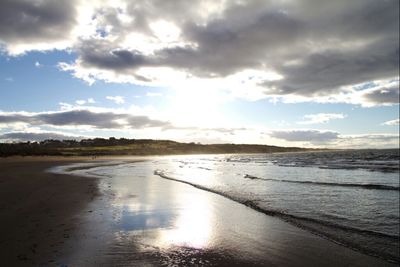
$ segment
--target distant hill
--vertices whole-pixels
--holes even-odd
[[[137,139],[128,139],[124,138],[118,139],[112,137],[108,139],[101,138],[89,139],[84,139],[80,141],[72,140],[47,140],[39,142],[0,143],[0,157],[19,155],[23,156],[44,155],[77,156],[125,155],[163,155],[186,154],[211,154],[234,153],[262,153],[285,152],[308,151],[312,149],[293,147],[284,147],[264,145],[238,144],[211,144],[189,143],[183,143],[167,140]]]

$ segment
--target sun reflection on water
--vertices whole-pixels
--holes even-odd
[[[212,231],[211,222],[211,213],[207,198],[200,194],[192,195],[187,194],[179,196],[180,200],[184,205],[180,211],[178,216],[172,228],[162,232],[160,236],[160,243],[162,244],[169,245],[184,246],[196,248],[203,248],[208,247],[211,240]]]
[[[127,169],[110,179],[104,180],[103,190],[109,194],[111,207],[113,208],[113,219],[120,232],[136,238],[140,238],[142,243],[161,248],[182,247],[188,247],[197,249],[210,248],[214,242],[213,233],[213,206],[207,193],[197,189],[193,190],[187,185],[175,181],[171,182],[154,175],[151,168],[139,173],[143,169],[135,168],[136,173],[133,177],[131,169]],[[157,166],[161,169],[169,171],[178,177],[182,176],[203,181],[213,180],[212,173],[192,164],[185,164],[186,162],[174,160]]]

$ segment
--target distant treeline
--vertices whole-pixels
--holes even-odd
[[[77,140],[47,140],[39,142],[1,143],[0,144],[0,157],[19,155],[23,156],[46,155],[73,156],[88,156],[111,155],[162,155],[185,154],[203,154],[208,153],[212,154],[223,153],[261,153],[284,152],[306,151],[310,149],[295,147],[283,147],[264,145],[234,144],[211,144],[189,143],[183,143],[167,140],[137,139],[129,139],[123,138],[117,139],[113,137],[108,139],[100,138]]]

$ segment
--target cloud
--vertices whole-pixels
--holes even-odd
[[[44,50],[58,48],[64,48],[68,46],[68,41],[76,22],[77,11],[75,7],[77,1],[71,0],[63,0],[55,2],[50,0],[37,1],[17,0],[3,0],[1,4],[0,15],[0,42],[4,43],[7,51],[11,54],[18,54],[32,50]]]
[[[78,105],[92,104],[95,104],[96,102],[93,98],[89,98],[86,100],[83,99],[77,100],[74,102]],[[73,106],[69,104],[65,103],[60,103],[61,107],[64,109],[71,109]]]
[[[366,106],[370,106],[382,104],[398,104],[400,100],[399,87],[399,82],[400,81],[396,80],[384,84],[375,86],[371,88],[361,91],[361,97],[365,100],[364,102]]]
[[[66,139],[70,136],[75,137],[69,133],[72,132],[77,133],[77,137],[83,136],[80,133],[90,134],[92,136],[111,137],[110,136],[130,138],[141,138],[166,139],[191,142],[215,142],[219,139],[221,144],[221,142],[243,142],[240,140],[247,139],[252,140],[252,136],[259,137],[255,130],[251,128],[222,126],[218,127],[205,127],[181,125],[177,125],[161,119],[153,119],[144,114],[151,114],[156,118],[163,118],[154,114],[150,107],[139,107],[133,106],[128,109],[122,108],[116,109],[75,105],[70,105],[63,102],[61,111],[33,112],[0,112],[0,134],[6,134],[0,141],[3,142],[30,140],[36,140],[49,138],[62,139]],[[19,133],[34,133],[49,132],[56,133],[67,136],[43,135],[23,135]],[[12,135],[8,133],[18,133],[18,135]]]
[[[120,96],[107,96],[106,99],[110,100],[116,103],[117,104],[121,104],[125,103],[124,97]]]
[[[226,1],[196,0],[188,2],[183,0],[173,1],[150,0],[145,2],[129,1],[95,1],[63,0],[55,2],[47,0],[37,1],[5,0],[0,11],[0,39],[7,53],[15,55],[26,51],[67,48],[77,56],[73,62],[59,62],[59,68],[91,84],[99,80],[150,86],[207,88],[228,91],[234,96],[252,100],[267,98],[277,101],[290,102],[310,101],[336,103],[348,103],[366,106],[398,104],[398,89],[389,86],[386,90],[364,88],[360,89],[359,85],[397,79],[398,85],[399,61],[399,1],[392,0],[384,1],[363,0],[343,1],[288,1],[272,0]]]
[[[383,123],[381,124],[384,125],[391,126],[395,126],[400,124],[400,119],[393,119],[395,120],[390,120]]]
[[[352,149],[357,148],[361,149],[374,148],[398,148],[400,144],[400,138],[399,134],[359,134],[357,135],[341,135],[333,144],[332,142],[332,147],[341,148],[348,148]]]
[[[60,108],[62,110],[70,110],[74,108],[74,106],[68,103],[63,102],[59,102]]]
[[[268,134],[272,137],[292,142],[303,142],[318,143],[322,143],[331,141],[335,140],[339,137],[339,133],[337,132],[331,131],[309,130],[278,130],[276,131],[272,131],[272,132]]]
[[[342,119],[348,116],[340,113],[319,113],[317,114],[309,114],[304,116],[305,121],[301,121],[297,123],[300,124],[317,124],[326,123],[334,119]]]
[[[163,95],[161,93],[153,92],[148,92],[147,91],[146,96],[151,97],[158,97]]]
[[[311,146],[321,147],[321,146],[329,148],[349,149],[386,148],[397,148],[399,145],[399,134],[360,134],[344,135],[334,131],[308,130],[295,130],[277,130],[265,133],[271,137],[287,141],[295,145],[306,146],[313,145]]]
[[[348,50],[328,49],[323,51],[315,52],[298,59],[302,63],[296,64],[289,64],[278,66],[278,73],[287,78],[277,81],[263,83],[266,88],[266,94],[276,94],[280,95],[293,94],[298,94],[304,96],[312,96],[327,95],[341,91],[341,87],[384,78],[396,77],[398,74],[398,62],[399,52],[398,48],[395,44],[395,39],[390,41],[385,40],[381,40],[354,50]]]
[[[128,82],[153,86],[165,84],[172,86],[170,75],[153,75],[167,71],[179,78],[173,79],[175,84],[196,85],[199,80],[210,80],[215,88],[230,88],[229,79],[240,76],[241,81],[235,85],[245,92],[250,84],[259,91],[258,98],[295,99],[299,101],[327,101],[384,104],[396,104],[389,95],[358,94],[353,85],[398,77],[399,1],[358,1],[333,3],[313,1],[265,1],[225,2],[191,1],[191,6],[183,1],[174,2],[175,11],[168,3],[153,0],[144,5],[127,1],[125,8],[104,10],[97,15],[96,25],[104,34],[79,41],[75,47],[79,57],[74,63],[62,63],[59,68],[72,72],[75,76],[91,83],[98,79],[115,82]],[[249,70],[258,71],[257,82],[253,83],[255,77],[249,72],[244,78],[242,74]],[[275,74],[280,79],[271,79],[271,74]]]
[[[63,140],[79,140],[84,138],[85,137],[74,135],[67,135],[62,133],[56,132],[10,132],[8,133],[0,134],[0,141],[3,142],[16,142],[37,141],[43,141],[48,139]]]
[[[237,132],[242,131],[250,131],[254,129],[242,127],[207,127],[185,126],[178,126],[170,124],[172,125],[168,126],[167,126],[162,129],[165,130],[174,130],[187,131],[193,133],[201,133],[199,132],[208,133],[218,133],[228,135],[235,135]]]
[[[81,110],[67,110],[56,112],[26,113],[20,112],[10,113],[0,111],[0,124],[13,123],[25,123],[38,126],[42,125],[59,126],[84,126],[99,129],[140,129],[152,127],[171,127],[171,123],[166,121],[154,120],[146,116],[137,116],[126,113],[117,113],[109,111],[97,112],[83,109]]]

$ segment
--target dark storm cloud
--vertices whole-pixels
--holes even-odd
[[[158,120],[153,120],[145,116],[136,116],[128,114],[119,114],[111,112],[94,112],[87,110],[72,110],[70,111],[66,111],[47,113],[38,113],[31,115],[24,115],[16,113],[5,113],[0,116],[0,123],[16,123],[20,122],[32,125],[71,126],[78,126],[82,125],[102,129],[116,129],[121,128],[140,129],[148,127],[170,127],[171,123]]]
[[[2,0],[0,6],[0,41],[10,44],[17,43],[30,43],[63,40],[73,27],[75,23],[76,10],[75,9],[75,1],[65,0],[56,1],[48,0],[41,1],[29,0]]]
[[[201,68],[222,75],[227,75],[244,68],[260,68],[263,64],[283,75],[284,79],[274,84],[276,89],[272,93],[310,95],[316,93],[325,93],[344,85],[349,85],[373,79],[392,77],[398,75],[399,50],[398,46],[399,14],[398,1],[358,1],[346,2],[338,1],[334,4],[330,4],[325,1],[303,1],[302,8],[298,10],[288,5],[276,6],[260,5],[258,1],[244,6],[238,5],[226,10],[223,18],[209,22],[206,26],[190,25],[185,28],[187,36],[199,45],[196,56],[188,57],[188,62],[195,62],[194,70]],[[366,43],[358,49],[350,47],[340,47],[341,43],[345,43],[350,41]],[[300,65],[291,66],[286,64],[292,60],[300,60]],[[304,10],[311,6],[317,11],[314,15]],[[170,57],[172,64],[176,64],[175,57]],[[338,46],[332,45],[336,41]],[[318,6],[323,11],[318,11]]]
[[[290,15],[299,17],[304,23],[305,27],[303,33],[308,34],[303,36],[305,38],[312,38],[313,40],[330,38],[334,41],[333,37],[340,40],[344,40],[349,37],[355,37],[356,39],[392,35],[399,27],[398,22],[399,9],[399,2],[395,0],[384,0],[380,1],[368,0],[338,1],[303,0],[301,1],[290,1],[285,4],[281,3],[278,9],[283,10]]]
[[[78,54],[78,59],[71,65],[62,62],[63,70],[72,71],[78,78],[103,79],[119,82],[120,74],[129,75],[138,82],[152,85],[153,79],[136,72],[142,67],[166,67],[186,72],[187,77],[226,77],[247,69],[279,73],[283,78],[277,81],[261,80],[259,84],[265,95],[296,95],[310,97],[340,94],[341,87],[397,77],[399,70],[399,0],[379,0],[326,1],[314,0],[293,1],[265,0],[233,1],[167,1],[163,0],[129,1],[119,7],[104,4],[93,7],[93,22],[97,36],[86,32],[84,36],[66,37],[77,24],[79,1],[53,1],[3,0],[0,9],[0,39],[11,52],[14,44],[30,45],[48,43],[64,40],[69,40],[69,45]],[[166,21],[180,29],[180,37],[170,43],[164,43],[152,29],[152,22]],[[131,36],[130,43],[126,38],[132,33],[145,38],[138,40]],[[101,75],[110,73],[118,75]]]
[[[314,143],[321,143],[331,141],[336,139],[339,137],[339,133],[331,131],[306,130],[283,130],[279,131],[274,131],[268,135],[272,137],[285,140],[288,141],[298,141]]]
[[[277,67],[278,72],[282,74],[285,78],[281,80],[272,82],[265,82],[264,85],[267,89],[266,93],[283,94],[289,94],[293,93],[308,96],[315,94],[326,95],[341,86],[356,84],[368,81],[393,77],[398,75],[399,54],[398,41],[394,40],[382,40],[378,43],[367,46],[356,51],[346,51],[330,50],[319,53],[312,54],[302,58],[302,62],[293,65]]]
[[[118,48],[118,44],[97,40],[86,40],[80,44],[82,64],[108,70],[119,71],[133,70],[140,66],[167,66],[187,71],[196,76],[225,76],[246,68],[258,68],[265,63],[263,59],[268,49],[274,50],[285,44],[295,41],[298,37],[302,23],[298,20],[278,11],[269,11],[266,6],[253,3],[248,5],[233,5],[225,10],[223,18],[212,19],[205,25],[195,23],[188,18],[181,24],[182,19],[176,19],[180,16],[175,13],[165,14],[161,9],[142,10],[141,17],[146,16],[146,13],[150,13],[156,17],[162,16],[162,18],[168,17],[171,21],[177,23],[181,27],[183,39],[196,44],[196,48],[189,45],[161,49],[150,55],[139,55],[137,51],[124,51],[127,60],[114,56],[112,48]],[[257,11],[257,15],[252,18],[256,8],[262,8],[264,13]],[[143,32],[149,31],[146,27],[138,28]],[[134,54],[138,60],[129,60]],[[148,24],[152,19],[146,17]],[[137,10],[132,17],[137,16]],[[249,17],[243,15],[244,11]],[[191,13],[190,8],[186,12]]]
[[[103,40],[87,40],[80,43],[78,50],[81,56],[81,59],[84,65],[97,68],[104,69],[112,69],[116,71],[123,71],[124,69],[128,69],[132,70],[138,66],[142,66],[146,65],[146,58],[137,51],[131,51],[124,49],[120,49],[108,50],[111,44]]]
[[[390,78],[398,75],[399,51],[398,45],[399,31],[399,0],[377,1],[362,0],[346,1],[323,1],[307,0],[302,1],[251,1],[239,2],[229,1],[216,13],[202,19],[196,10],[201,10],[202,2],[195,1],[192,6],[185,1],[176,1],[173,6],[170,1],[148,1],[145,6],[135,2],[128,3],[127,14],[135,20],[130,24],[122,27],[114,15],[104,23],[114,24],[114,31],[118,32],[118,42],[110,42],[95,40],[86,40],[78,45],[81,66],[93,67],[104,70],[133,75],[140,66],[169,67],[185,71],[197,77],[225,77],[245,69],[275,71],[282,75],[283,79],[278,81],[261,83],[265,88],[265,95],[300,95],[304,96],[327,95],[337,93],[341,86],[348,86],[373,80]],[[181,30],[181,38],[189,45],[169,46],[145,55],[139,51],[127,48],[120,48],[118,43],[123,35],[133,31],[153,36],[148,24],[157,19],[164,19],[176,24]]]
[[[240,71],[245,68],[253,68],[258,69],[264,64],[272,64],[268,60],[269,54],[276,50],[279,50],[281,45],[297,41],[302,27],[302,22],[281,12],[272,12],[267,10],[263,13],[251,19],[239,14],[242,7],[235,7],[226,11],[224,19],[213,20],[206,25],[189,24],[184,27],[184,32],[189,39],[198,45],[198,49],[167,49],[160,52],[164,59],[165,63],[175,67],[187,69],[196,75],[225,76]]]
[[[384,87],[378,88],[373,90],[367,91],[363,96],[368,102],[382,104],[387,103],[396,104],[400,102],[399,85],[397,84],[393,84],[395,85]]]

